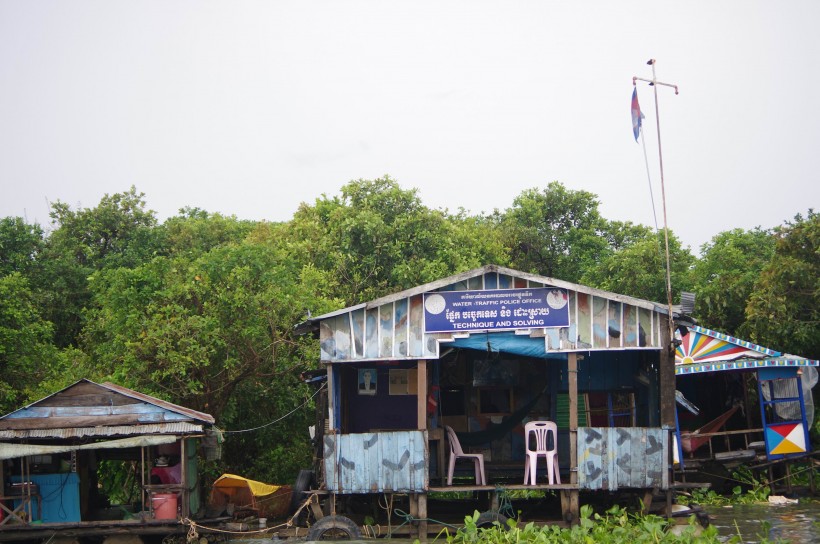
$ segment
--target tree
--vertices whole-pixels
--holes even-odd
[[[606,229],[606,223],[600,215],[596,196],[589,192],[568,190],[560,182],[552,182],[544,190],[532,189],[526,190],[515,199],[512,206],[499,219],[505,242],[510,251],[511,265],[516,269],[577,283],[585,270],[593,266],[607,251],[607,240],[603,235]]]
[[[663,232],[658,232],[646,237],[639,241],[607,256],[597,266],[588,268],[581,280],[584,284],[618,293],[658,302],[667,302],[665,246]],[[670,231],[669,236],[669,245],[671,268],[670,274],[674,301],[681,291],[690,291],[692,287],[691,278],[691,268],[694,263],[694,258],[688,250],[682,246],[678,238]]]
[[[820,286],[818,272],[820,268],[820,216],[810,208],[805,218],[799,213],[793,221],[775,229],[775,248],[773,258],[763,269],[755,285],[746,309],[746,324],[743,328],[749,332],[753,341],[765,346],[814,359],[820,358]]]
[[[83,323],[83,311],[91,300],[87,279],[94,271],[107,267],[136,266],[160,252],[161,245],[155,237],[157,233],[154,212],[145,209],[144,194],[140,193],[132,186],[128,192],[103,196],[97,207],[73,210],[66,204],[59,201],[53,204],[51,215],[55,228],[47,239],[43,253],[43,269],[34,286],[44,294],[44,316],[55,325],[55,341],[59,347],[75,345]]]
[[[181,209],[179,215],[168,219],[161,226],[164,254],[177,256],[186,255],[192,256],[204,253],[220,246],[238,243],[245,239],[253,230],[256,226],[256,221],[240,220],[232,216],[223,216],[217,213],[212,213],[196,208],[185,207]]]
[[[762,270],[769,262],[774,253],[775,239],[770,232],[759,228],[749,231],[738,229],[719,233],[701,248],[701,257],[695,264],[693,271],[694,291],[696,295],[695,316],[702,325],[732,335],[737,335],[745,321],[745,310],[754,286],[760,276]]]
[[[27,224],[21,217],[5,217],[0,220],[0,276],[8,275],[14,272],[18,272],[27,278],[31,274],[38,260],[43,244],[44,233],[40,226]]]
[[[46,376],[49,366],[53,364],[57,358],[57,351],[51,344],[52,326],[40,316],[35,299],[26,279],[17,271],[5,276],[0,276],[0,414],[16,409],[21,403],[29,398],[29,392]]]
[[[248,467],[275,443],[286,448],[294,464],[309,450],[304,433],[304,417],[290,419],[269,429],[264,426],[309,398],[306,387],[296,381],[300,372],[318,364],[318,347],[311,339],[294,335],[293,326],[305,319],[307,309],[322,312],[337,308],[342,304],[323,295],[327,281],[323,273],[296,261],[275,243],[245,242],[220,246],[191,258],[187,255],[158,257],[139,267],[98,270],[90,279],[94,302],[83,336],[83,346],[92,357],[88,373],[213,415],[221,427],[231,430],[261,427],[258,432],[229,441],[232,468]],[[291,465],[283,461],[257,477],[290,477]]]
[[[83,345],[92,356],[96,375],[107,375],[119,381],[210,413],[218,417],[227,406],[236,387],[246,379],[272,380],[293,371],[293,364],[302,364],[303,359],[289,357],[301,353],[303,339],[293,337],[292,326],[304,319],[307,308],[325,309],[329,303],[317,295],[324,281],[321,274],[290,261],[275,248],[245,243],[221,247],[190,260],[183,257],[157,257],[145,265],[132,269],[122,268],[100,271],[91,278],[95,307],[89,314],[89,324],[83,335]]]
[[[68,204],[58,201],[53,204],[50,216],[57,227],[49,238],[50,244],[70,253],[79,265],[93,269],[99,269],[105,266],[134,266],[150,256],[156,248],[147,244],[151,230],[157,223],[154,211],[145,209],[144,193],[138,193],[133,185],[129,191],[111,195],[105,194],[95,208],[89,209],[72,210]]]
[[[391,292],[414,286],[457,272],[494,262],[502,264],[506,259],[499,237],[490,222],[461,213],[454,216],[444,211],[430,209],[422,205],[416,190],[403,190],[395,180],[386,176],[375,180],[359,180],[350,182],[342,188],[340,196],[330,198],[324,195],[311,206],[303,204],[288,225],[284,226],[280,233],[288,242],[295,258],[327,272],[337,283],[336,296],[343,297],[349,304],[373,299]]]

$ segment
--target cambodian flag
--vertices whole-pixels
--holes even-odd
[[[637,142],[642,124],[642,120],[644,116],[640,108],[637,95],[637,89],[636,86],[633,90],[631,105],[631,111],[633,132],[636,142]]]

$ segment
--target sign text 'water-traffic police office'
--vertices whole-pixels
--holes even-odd
[[[553,288],[532,288],[530,289],[512,289],[426,293],[424,297],[425,319],[425,332],[452,332],[478,330],[505,330],[521,328],[541,328],[564,327],[569,326],[569,315],[568,294],[565,289]]]

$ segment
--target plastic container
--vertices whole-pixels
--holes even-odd
[[[267,519],[263,517],[259,517],[261,518],[258,518],[258,525],[260,529],[266,528],[266,525]]]
[[[39,521],[45,523],[81,522],[79,492],[79,477],[77,473],[54,473],[52,474],[33,474],[27,479],[34,484],[30,490],[33,495],[39,493],[41,499],[40,518],[37,517],[38,511],[36,500],[32,502],[32,521]],[[16,475],[11,478],[12,482],[19,484],[22,478]],[[15,500],[13,505],[15,509],[20,504],[20,500]]]
[[[169,493],[155,493],[151,498],[154,515],[154,519],[177,519],[177,495]]]

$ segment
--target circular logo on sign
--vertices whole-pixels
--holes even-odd
[[[437,294],[433,294],[425,298],[425,308],[428,313],[435,315],[439,314],[444,310],[446,305],[445,300],[442,296]]]
[[[546,297],[547,303],[551,308],[556,309],[560,309],[567,305],[568,302],[566,293],[560,290],[555,289],[550,291]]]

